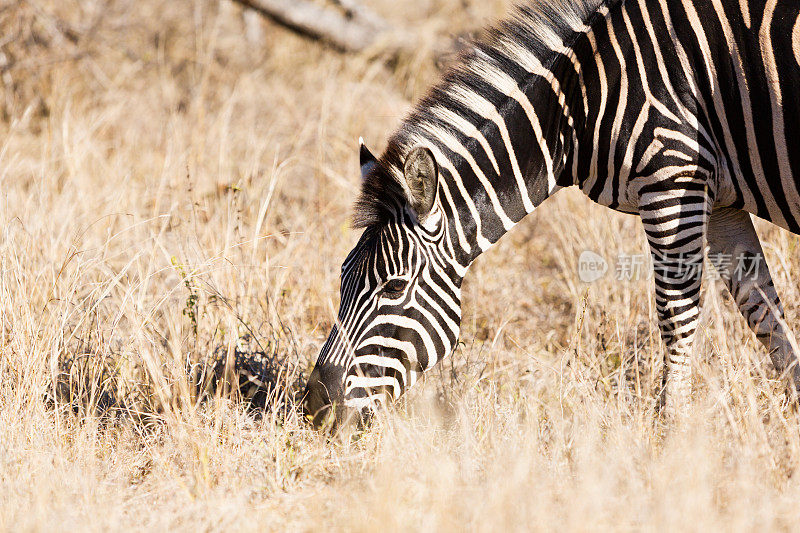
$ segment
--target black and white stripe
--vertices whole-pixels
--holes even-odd
[[[360,409],[377,397],[394,398],[455,347],[460,316],[460,284],[470,263],[557,189],[575,185],[597,203],[641,217],[656,265],[655,288],[660,327],[668,350],[665,375],[666,406],[674,410],[688,397],[690,370],[689,355],[699,315],[700,276],[681,277],[688,261],[701,272],[704,250],[738,254],[743,258],[763,255],[748,212],[800,233],[800,5],[795,0],[584,0],[548,2],[542,0],[518,9],[512,18],[496,27],[415,109],[390,140],[385,154],[377,161],[362,147],[364,181],[355,219],[366,232],[343,266],[339,323],[323,349],[309,386],[309,412],[336,400]],[[790,333],[782,327],[782,307],[766,267],[746,282],[725,276],[742,313],[781,370],[790,369],[800,384]],[[389,283],[404,290],[388,299],[384,288]]]

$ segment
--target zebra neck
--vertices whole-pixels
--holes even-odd
[[[440,174],[437,203],[445,228],[446,245],[456,262],[465,267],[561,186],[575,184],[578,144],[587,114],[587,100],[576,48],[589,46],[586,36],[594,23],[609,14],[608,4],[617,0],[575,0],[568,2],[535,2],[533,7],[520,9],[513,18],[497,27],[485,41],[477,44],[474,51],[421,102],[390,141],[384,160],[402,182],[403,156],[415,145],[424,145],[431,149],[439,166]]]
[[[471,70],[471,77],[447,88],[418,113],[418,120],[406,127],[413,133],[406,141],[410,144],[423,144],[431,148],[440,167],[439,205],[447,227],[448,245],[459,264],[466,266],[496,242],[517,223],[561,187],[575,183],[573,170],[578,141],[586,113],[578,71],[570,60],[570,51],[560,51],[557,58],[539,58],[525,48],[505,44],[503,69],[498,59],[490,60],[498,51],[484,49],[485,62]]]
[[[486,97],[473,92],[471,108],[468,103],[462,111],[464,115],[479,109],[486,120],[479,128],[457,131],[450,127],[429,122],[420,125],[426,135],[416,142],[430,146],[440,167],[439,205],[445,221],[449,248],[460,264],[467,266],[555,192],[564,181],[563,172],[573,143],[565,141],[575,135],[562,119],[564,111],[555,98],[551,98],[549,84],[544,80],[530,85],[523,91],[516,80],[509,79],[505,86],[507,101],[490,109]],[[438,107],[431,112],[441,119],[452,112]],[[451,124],[456,122],[456,117],[448,115]]]

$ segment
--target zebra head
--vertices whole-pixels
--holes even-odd
[[[446,221],[436,201],[439,173],[432,151],[422,147],[413,148],[404,156],[395,153],[396,164],[390,163],[389,153],[380,162],[361,144],[362,191],[355,208],[355,227],[364,229],[359,241],[343,263],[341,273],[341,298],[337,321],[322,349],[307,386],[304,398],[304,413],[317,425],[332,418],[337,421],[349,414],[368,415],[377,407],[397,399],[423,372],[454,350],[460,323],[460,289],[463,271],[446,251]]]

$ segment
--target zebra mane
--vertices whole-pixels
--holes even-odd
[[[414,108],[391,138],[377,168],[363,179],[361,192],[355,205],[353,220],[355,229],[383,223],[395,216],[398,208],[408,203],[408,193],[403,175],[405,156],[414,146],[425,143],[426,134],[421,126],[447,97],[460,89],[474,87],[490,72],[504,69],[503,62],[515,56],[514,48],[523,47],[537,56],[545,66],[549,65],[550,58],[570,44],[575,34],[588,32],[592,17],[601,7],[616,3],[622,0],[530,0],[526,4],[517,6],[508,18],[489,28],[484,36],[471,44],[456,63]]]
[[[368,172],[362,179],[361,191],[354,207],[353,220],[353,228],[357,229],[370,227],[387,223],[395,216],[400,208],[408,202],[406,194],[399,181],[386,171],[384,165],[379,163]]]

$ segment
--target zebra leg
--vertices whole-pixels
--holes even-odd
[[[700,287],[702,283],[704,236],[711,205],[711,196],[705,180],[697,175],[685,176],[681,175],[644,186],[639,192],[639,209],[653,258],[656,306],[661,334],[667,348],[660,405],[668,419],[684,411],[688,404],[691,392],[691,352],[699,316]]]
[[[765,346],[776,369],[789,375],[796,390],[800,390],[800,371],[797,354],[792,345],[792,333],[785,326],[783,308],[765,261],[761,245],[749,214],[740,210],[731,208],[719,208],[714,210],[710,218],[707,232],[709,248],[709,259],[715,266],[742,314],[760,342]]]

